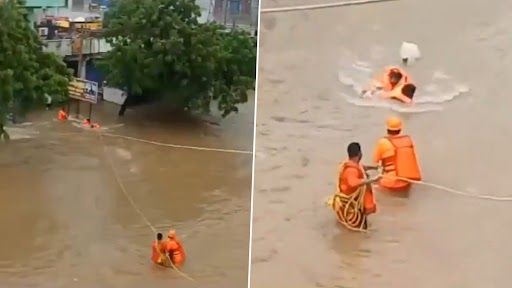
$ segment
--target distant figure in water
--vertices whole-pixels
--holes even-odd
[[[66,121],[68,118],[68,116],[66,112],[65,111],[64,107],[61,107],[61,108],[58,113],[57,118],[60,121]]]
[[[364,89],[362,92],[363,97],[369,93],[372,97],[374,93],[381,90],[381,97],[385,99],[390,99],[397,100],[403,103],[408,104],[412,104],[412,100],[416,91],[416,86],[412,82],[411,78],[406,73],[404,70],[398,67],[388,67],[381,76],[374,80],[369,89]]]
[[[10,140],[9,134],[5,131],[4,126],[4,124],[2,123],[0,123],[0,140],[3,140],[5,142]]]
[[[52,104],[52,97],[50,96],[46,93],[45,92],[46,106],[46,110],[49,110],[51,108]]]
[[[160,265],[165,266],[167,258],[166,255],[166,241],[163,241],[163,234],[161,233],[157,233],[156,238],[152,245],[152,255],[151,260],[156,264]]]
[[[186,258],[184,249],[182,244],[179,240],[177,236],[176,231],[172,229],[172,230],[169,231],[168,235],[168,239],[166,242],[166,248],[165,250],[172,262],[176,267],[181,267],[183,264]]]
[[[88,127],[94,129],[101,127],[98,125],[100,124],[95,123],[91,123],[90,119],[88,118],[87,118],[83,121],[83,125],[84,127]]]

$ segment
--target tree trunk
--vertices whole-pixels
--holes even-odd
[[[123,103],[120,108],[119,113],[118,111],[118,116],[124,116],[126,109],[126,103]]]
[[[118,116],[122,117],[122,115],[123,117],[127,108],[128,103],[130,96],[131,93],[127,92],[129,93],[126,93],[126,98],[122,105],[121,106],[119,112],[118,111]]]

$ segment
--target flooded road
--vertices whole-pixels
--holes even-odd
[[[280,287],[440,287],[506,287],[509,283],[512,233],[507,229],[512,223],[512,202],[493,202],[461,197],[428,187],[415,186],[407,199],[377,193],[378,213],[370,218],[373,231],[366,235],[349,232],[337,225],[334,214],[323,202],[334,191],[338,163],[346,159],[346,146],[353,141],[361,142],[365,161],[369,161],[377,139],[385,134],[385,120],[388,115],[399,114],[404,120],[405,130],[416,142],[425,181],[439,184],[476,194],[511,196],[508,166],[512,161],[510,146],[512,135],[511,105],[512,47],[512,3],[505,1],[431,1],[410,0],[358,6],[262,15],[261,23],[254,208],[251,280],[253,288]],[[419,44],[423,58],[408,70],[419,86],[428,82],[435,71],[443,71],[457,82],[465,83],[469,90],[465,95],[440,103],[442,110],[402,114],[385,107],[360,107],[347,101],[342,94],[354,92],[339,82],[338,75],[350,54],[350,61],[365,61],[376,67],[399,63],[399,50],[402,40]],[[263,0],[262,8],[288,6],[290,2]],[[308,1],[294,1],[295,6]]]
[[[34,114],[30,120],[35,124],[16,127],[10,130],[13,141],[7,145],[0,145],[0,229],[3,233],[0,249],[0,287],[155,287],[161,284],[174,287],[246,287],[247,278],[252,155],[170,148],[105,136],[102,141],[95,132],[83,130],[70,124],[52,121],[57,111]],[[107,132],[167,143],[217,148],[252,150],[254,103],[254,99],[240,108],[240,113],[223,120],[218,117],[211,117],[210,122],[219,122],[217,126],[171,116],[152,107],[141,107],[128,110],[123,120],[117,119],[117,108],[107,104],[100,105],[93,113],[93,121],[99,121],[103,127],[118,127]],[[128,194],[155,228],[165,234],[171,227],[176,229],[184,244],[188,259],[182,270],[198,282],[190,282],[171,269],[156,267],[150,261],[151,243],[155,236],[150,228],[133,208],[117,183],[105,152],[111,157],[115,169]]]

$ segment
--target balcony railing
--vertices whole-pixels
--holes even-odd
[[[46,52],[52,52],[63,57],[77,55],[82,54],[87,55],[104,53],[110,51],[111,47],[104,38],[86,38],[82,40],[80,39],[65,39],[43,40],[46,45],[43,50]]]

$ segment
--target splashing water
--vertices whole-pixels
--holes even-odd
[[[372,67],[367,62],[358,61],[343,69],[339,72],[338,77],[339,81],[346,87],[350,87],[352,91],[345,90],[341,94],[347,102],[358,106],[367,107],[377,107],[386,108],[403,113],[416,113],[443,110],[443,103],[451,101],[458,96],[468,92],[469,88],[462,84],[454,83],[451,77],[442,71],[434,71],[429,82],[418,85],[417,93],[414,98],[415,105],[409,106],[403,104],[397,101],[388,100],[380,98],[377,92],[372,97],[362,96],[361,92],[369,83],[377,70]]]

